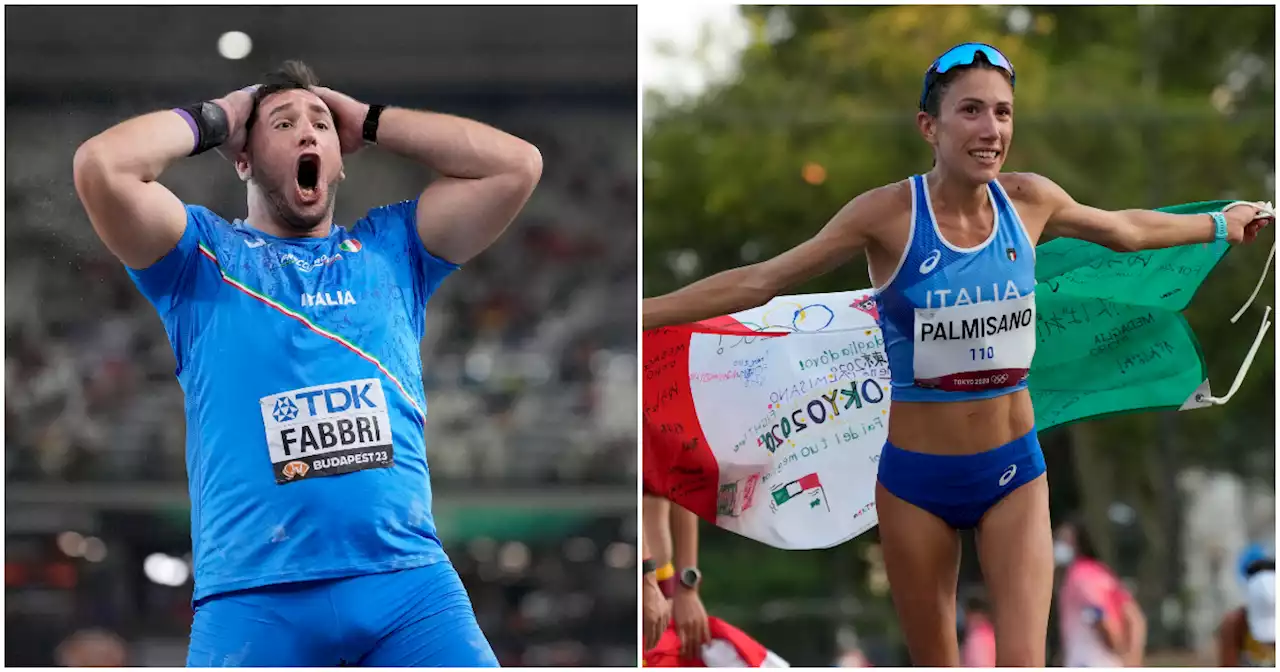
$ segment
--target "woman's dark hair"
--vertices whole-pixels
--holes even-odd
[[[925,100],[925,112],[936,119],[940,114],[941,102],[950,86],[965,72],[975,69],[995,70],[1001,72],[1009,80],[1009,75],[1007,71],[990,63],[984,54],[980,52],[975,54],[973,64],[957,66],[937,76],[928,93]]]
[[[251,131],[256,120],[260,103],[269,96],[282,91],[307,88],[319,85],[319,80],[309,66],[298,60],[287,60],[279,68],[264,75],[260,84],[253,94],[253,105],[245,127],[247,132]]]

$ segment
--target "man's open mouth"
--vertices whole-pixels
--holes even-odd
[[[316,154],[304,154],[299,157],[297,167],[297,184],[301,195],[307,199],[316,197],[320,168],[320,157]]]

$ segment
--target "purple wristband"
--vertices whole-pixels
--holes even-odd
[[[198,146],[199,148],[200,138],[200,132],[197,124],[194,118],[187,110],[179,108],[174,108],[173,111],[179,114],[187,123],[191,129],[194,136],[193,153]]]

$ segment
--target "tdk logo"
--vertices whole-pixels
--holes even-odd
[[[328,415],[350,411],[379,408],[368,396],[372,386],[369,382],[362,385],[354,384],[346,386],[316,389],[294,393],[292,400],[288,397],[280,397],[276,402],[273,416],[277,422],[285,422],[297,418],[298,410],[294,403],[295,399],[299,405],[305,404],[309,416]]]
[[[276,402],[272,414],[274,419],[278,422],[286,422],[295,419],[298,414],[298,409],[292,400],[286,397],[281,397]]]

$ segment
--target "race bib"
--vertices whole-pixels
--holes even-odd
[[[377,379],[364,379],[298,389],[261,398],[260,403],[266,431],[266,440],[276,482],[282,484],[318,476],[328,476],[375,468],[391,467],[394,461],[391,425],[381,382]]]
[[[915,309],[913,376],[917,386],[952,391],[977,391],[1014,386],[1024,380],[1035,352],[1035,302],[1033,293],[1021,298],[932,309]]]

